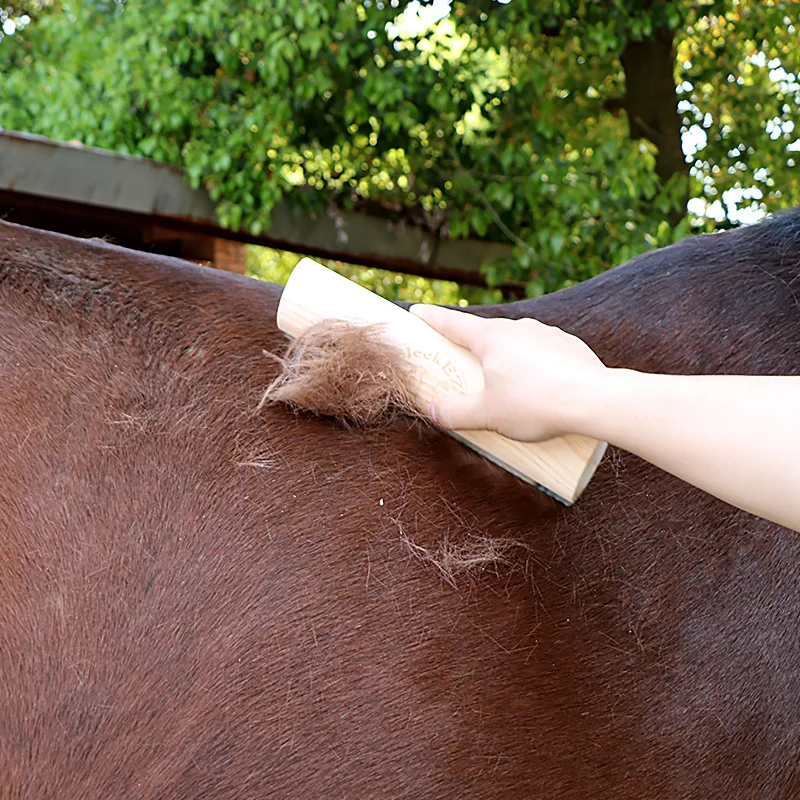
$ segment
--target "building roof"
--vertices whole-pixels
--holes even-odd
[[[271,228],[259,236],[222,229],[217,220],[215,205],[205,190],[190,188],[180,168],[151,160],[86,146],[76,142],[58,142],[36,135],[0,130],[0,188],[7,206],[9,195],[66,203],[87,209],[151,218],[152,224],[228,239],[426,276],[483,284],[479,269],[483,263],[510,254],[511,245],[475,240],[448,240],[415,226],[360,213],[335,210],[327,213],[296,215],[283,203],[273,210]]]

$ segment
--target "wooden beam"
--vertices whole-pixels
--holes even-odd
[[[11,220],[43,228],[82,235],[110,235],[125,246],[136,247],[136,241],[146,242],[145,227],[161,229],[177,243],[192,235],[266,246],[313,256],[476,285],[486,285],[480,267],[488,261],[511,254],[510,244],[475,240],[446,240],[418,227],[357,212],[330,211],[325,213],[296,215],[283,203],[273,209],[271,229],[258,236],[224,229],[218,223],[214,204],[205,190],[191,190],[179,168],[153,161],[71,143],[54,142],[43,137],[0,131],[0,214]],[[174,244],[172,254],[180,255],[184,245]],[[161,250],[150,240],[151,249]],[[520,289],[515,283],[505,288]]]

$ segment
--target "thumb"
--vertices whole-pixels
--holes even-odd
[[[452,394],[437,399],[432,405],[430,411],[434,421],[439,425],[449,430],[483,430],[489,428],[489,422],[486,410],[486,399],[483,392],[467,394]]]

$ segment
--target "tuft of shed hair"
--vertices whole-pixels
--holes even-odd
[[[409,389],[412,370],[401,351],[381,339],[381,325],[361,326],[334,320],[325,320],[310,327],[290,343],[282,358],[276,356],[282,367],[281,373],[267,388],[259,407],[268,402],[282,402],[297,410],[309,411],[322,416],[332,417],[345,426],[378,427],[389,423],[399,414],[425,418]]]
[[[475,577],[488,570],[498,571],[500,567],[509,565],[518,558],[519,554],[528,552],[529,547],[520,541],[508,538],[472,535],[459,542],[451,541],[447,538],[439,542],[435,549],[424,547],[410,539],[401,529],[400,536],[401,540],[411,554],[420,561],[432,565],[449,585],[456,589],[459,577]]]

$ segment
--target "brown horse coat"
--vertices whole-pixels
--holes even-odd
[[[800,798],[800,536],[731,508],[626,454],[610,451],[578,506],[568,510],[425,425],[400,418],[386,430],[362,432],[258,402],[277,367],[263,352],[284,348],[273,321],[280,288],[171,260],[0,223],[0,798],[343,798],[347,800],[494,798]],[[535,316],[582,336],[608,363],[657,372],[800,373],[800,216],[793,214],[752,228],[682,241],[564,292],[483,313]]]

